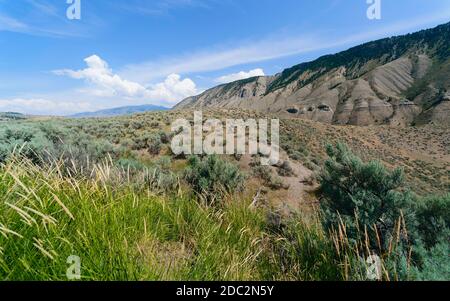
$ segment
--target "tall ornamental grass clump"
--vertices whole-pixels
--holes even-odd
[[[118,175],[118,170],[106,162],[92,166],[92,173],[66,173],[58,162],[43,166],[38,166],[22,157],[0,166],[0,280],[66,280],[67,258],[73,254],[81,259],[81,280],[261,280],[260,265],[264,236],[264,216],[258,211],[250,210],[246,202],[228,204],[218,211],[182,196],[162,196],[154,192],[152,186],[137,187],[127,180],[126,174]]]

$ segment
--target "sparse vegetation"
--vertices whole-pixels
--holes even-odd
[[[326,128],[311,122],[282,121],[282,146],[289,156],[277,167],[261,167],[259,158],[217,156],[178,158],[170,157],[168,120],[177,118],[176,111],[92,120],[44,120],[22,119],[0,124],[0,278],[7,280],[66,280],[67,257],[74,254],[82,258],[82,280],[367,280],[365,256],[375,253],[382,258],[384,280],[449,280],[448,245],[450,196],[432,196],[423,189],[413,194],[411,187],[427,185],[432,192],[449,192],[446,171],[436,163],[430,166],[426,160],[407,160],[405,155],[389,152],[398,142],[410,147],[408,140],[413,134],[415,145],[421,145],[421,137],[428,133],[427,142],[447,138],[445,130],[407,129],[387,131],[381,126],[373,136],[370,128],[364,130],[368,136],[358,137],[358,129]],[[300,164],[314,171],[309,178],[319,178],[321,190],[310,192],[320,199],[319,208],[311,206],[306,211],[279,212],[270,201],[274,194],[284,197],[288,180],[307,182],[294,173]],[[263,191],[267,202],[260,206],[253,206],[255,190]],[[443,142],[435,152],[444,162],[447,145]],[[343,140],[350,146],[325,147],[325,143]],[[380,144],[373,147],[367,137],[378,137]],[[392,166],[402,166],[405,172],[396,171]],[[375,157],[383,162],[371,162]]]
[[[290,177],[295,175],[294,171],[289,162],[290,161],[283,161],[281,165],[280,165],[278,170],[278,174],[283,177]]]

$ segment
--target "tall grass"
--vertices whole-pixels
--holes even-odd
[[[81,258],[82,279],[87,280],[218,280],[259,279],[258,262],[261,255],[261,243],[264,237],[263,216],[260,212],[250,211],[244,203],[230,203],[221,211],[202,205],[194,200],[179,196],[162,196],[150,186],[144,188],[129,184],[129,176],[106,162],[93,167],[89,176],[65,171],[57,162],[44,167],[39,167],[24,159],[10,161],[0,169],[0,278],[6,280],[64,280],[68,266],[66,259],[73,254]]]
[[[269,261],[266,277],[275,279],[288,280],[313,281],[319,280],[328,281],[362,281],[373,280],[388,281],[417,280],[413,273],[414,267],[411,262],[411,248],[402,244],[402,239],[407,233],[404,221],[399,218],[394,235],[389,240],[389,249],[385,252],[381,253],[371,249],[371,242],[366,229],[360,229],[363,239],[356,241],[350,239],[347,233],[347,226],[342,222],[337,229],[333,229],[329,234],[321,226],[320,212],[307,217],[299,215],[290,218],[285,226],[280,232],[275,234],[266,257]],[[380,260],[375,266],[373,261],[367,259],[376,257]]]
[[[67,258],[73,255],[80,257],[82,280],[360,280],[365,279],[365,267],[360,250],[347,240],[344,226],[331,234],[325,232],[316,216],[306,218],[297,216],[274,228],[267,217],[269,210],[252,208],[250,200],[227,199],[222,206],[209,206],[191,194],[179,190],[165,193],[155,183],[156,172],[149,178],[148,171],[136,174],[122,167],[116,167],[109,158],[100,164],[92,164],[81,169],[74,163],[68,166],[57,160],[39,167],[23,157],[10,160],[0,167],[0,280],[66,280]],[[398,280],[387,277],[383,277],[387,280]]]

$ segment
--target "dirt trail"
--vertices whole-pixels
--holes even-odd
[[[268,202],[270,205],[283,211],[286,211],[304,209],[318,202],[313,193],[318,187],[316,183],[311,183],[313,172],[305,167],[300,163],[290,159],[285,151],[281,151],[280,156],[280,163],[288,160],[293,172],[293,176],[278,176],[278,167],[274,166],[270,168],[273,176],[277,176],[281,178],[284,185],[289,188],[285,189],[273,190],[267,189],[267,193],[263,194],[261,199],[265,199],[264,202]],[[260,189],[264,186],[261,182],[254,178],[249,181],[247,188],[247,193],[250,195],[255,196]],[[249,155],[245,155],[240,159],[239,164],[240,168],[250,174],[251,174],[251,167],[252,157]]]

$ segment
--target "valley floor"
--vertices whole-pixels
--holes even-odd
[[[0,278],[6,280],[66,280],[67,257],[76,256],[81,259],[81,278],[86,280],[365,280],[365,267],[355,263],[358,259],[347,238],[340,233],[329,234],[322,226],[319,218],[320,179],[327,157],[326,144],[344,143],[364,161],[379,160],[390,170],[401,166],[406,174],[404,190],[411,190],[420,196],[443,195],[450,193],[450,129],[431,125],[420,127],[366,127],[334,126],[297,119],[281,119],[281,163],[277,167],[261,168],[251,156],[234,157],[225,156],[218,161],[191,162],[189,158],[171,156],[170,148],[170,123],[177,118],[193,119],[193,111],[169,111],[100,119],[31,119],[3,122],[0,131]],[[267,118],[259,113],[231,110],[204,111],[205,118]],[[227,191],[217,206],[216,198],[222,191],[214,184],[221,182],[237,183],[245,178],[241,189]],[[386,266],[386,280],[404,280],[396,270],[391,274],[391,267]],[[194,194],[205,179],[209,180],[213,190]],[[199,168],[199,176],[207,172],[211,178],[198,180],[195,168]],[[206,164],[221,167],[218,175],[211,169]],[[241,179],[234,166],[245,176]],[[411,279],[421,279],[418,273]],[[190,177],[184,176],[190,170]]]

